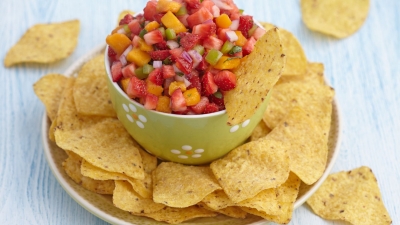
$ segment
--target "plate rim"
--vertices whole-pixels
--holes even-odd
[[[67,194],[76,202],[85,209],[97,217],[111,224],[132,225],[138,225],[120,219],[110,214],[106,213],[92,204],[89,200],[80,195],[72,188],[61,174],[54,161],[50,149],[48,136],[49,120],[45,110],[42,116],[42,125],[41,132],[44,151],[46,160],[55,178]],[[343,120],[341,111],[337,101],[337,97],[335,96],[332,101],[333,109],[336,109],[336,118],[337,136],[331,159],[324,172],[318,181],[314,183],[310,189],[301,197],[295,201],[294,210],[304,204],[310,196],[314,194],[321,185],[327,178],[336,162],[340,152],[340,148],[342,140],[342,120]],[[100,44],[76,60],[64,73],[64,75],[69,77],[73,75],[79,67],[96,53],[100,52],[107,46],[104,44]],[[270,222],[262,218],[261,220],[250,224],[252,225],[260,225]]]

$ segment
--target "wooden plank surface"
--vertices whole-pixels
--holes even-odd
[[[343,128],[343,141],[340,148],[341,152],[333,171],[349,170],[364,165],[371,167],[378,180],[382,193],[384,202],[395,224],[400,223],[400,133],[400,35],[400,0],[372,1],[369,16],[363,27],[351,37],[339,40],[313,32],[307,29],[301,20],[299,0],[278,1],[274,0],[236,0],[238,5],[258,20],[271,22],[292,32],[301,42],[310,61],[325,63],[327,80],[335,89],[342,116]],[[139,11],[145,6],[145,0],[104,0],[100,1],[60,0],[45,1],[39,0],[1,0],[0,5],[0,56],[3,61],[5,54],[29,27],[37,23],[59,22],[77,18],[82,23],[78,46],[69,58],[50,65],[21,65],[10,68],[0,67],[0,102],[2,106],[0,113],[0,220],[2,224],[108,224],[88,212],[67,195],[52,174],[43,155],[43,146],[41,140],[41,121],[44,108],[33,93],[32,84],[46,73],[62,73],[77,59],[91,49],[104,42],[105,37],[115,25],[117,15],[124,9]],[[343,223],[324,220],[314,215],[308,206],[304,205],[295,211],[291,224],[343,224]]]

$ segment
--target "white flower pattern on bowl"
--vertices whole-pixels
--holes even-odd
[[[230,127],[230,132],[233,133],[237,131],[240,127],[240,125],[237,125],[233,126],[231,129]],[[244,121],[241,126],[243,128],[249,125],[250,121],[250,119],[247,119],[249,120]]]
[[[147,122],[147,118],[143,115],[136,115],[137,109],[133,104],[129,104],[129,106],[125,104],[122,104],[123,108],[127,114],[126,115],[127,118],[130,122],[135,123],[138,127],[143,129],[145,127],[144,124],[145,123]]]
[[[192,151],[193,147],[189,145],[184,145],[180,148],[183,150],[172,149],[171,152],[172,153],[176,155],[177,155],[178,158],[183,159],[196,158],[201,158],[202,154],[206,150],[202,149],[199,149],[193,150]]]

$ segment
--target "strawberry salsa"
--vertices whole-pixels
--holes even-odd
[[[251,53],[257,40],[266,32],[254,23],[252,16],[242,15],[242,11],[230,0],[160,0],[158,1],[149,1],[141,14],[135,17],[128,14],[121,20],[118,25],[106,39],[111,68],[111,73],[113,81],[118,83],[125,93],[131,98],[144,105],[146,109],[169,113],[189,115],[213,113],[225,109],[224,102],[224,93],[236,87],[236,76],[232,71],[239,66],[242,58]]]

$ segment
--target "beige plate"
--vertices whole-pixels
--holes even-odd
[[[110,195],[101,195],[88,191],[70,179],[63,169],[61,164],[67,157],[66,153],[55,145],[56,144],[48,139],[48,129],[51,124],[47,117],[45,112],[42,120],[42,137],[45,155],[51,170],[58,181],[67,193],[78,203],[87,210],[96,216],[112,224],[134,224],[149,225],[166,224],[143,217],[134,216],[113,206]],[[331,170],[338,156],[341,139],[340,135],[341,133],[340,115],[336,99],[334,99],[333,104],[332,122],[328,145],[329,145],[328,163],[324,174],[314,185],[310,186],[302,185],[299,196],[295,204],[295,208],[300,206],[311,196],[327,177]],[[249,216],[245,219],[239,219],[229,218],[223,215],[212,218],[201,218],[191,220],[181,224],[194,225],[221,225],[225,224],[234,225],[250,224],[255,225],[268,224],[268,221],[262,219],[254,216]],[[71,76],[75,75],[82,65],[87,61],[96,55],[104,51],[105,45],[101,45],[92,50],[72,65],[64,74],[67,76]]]

